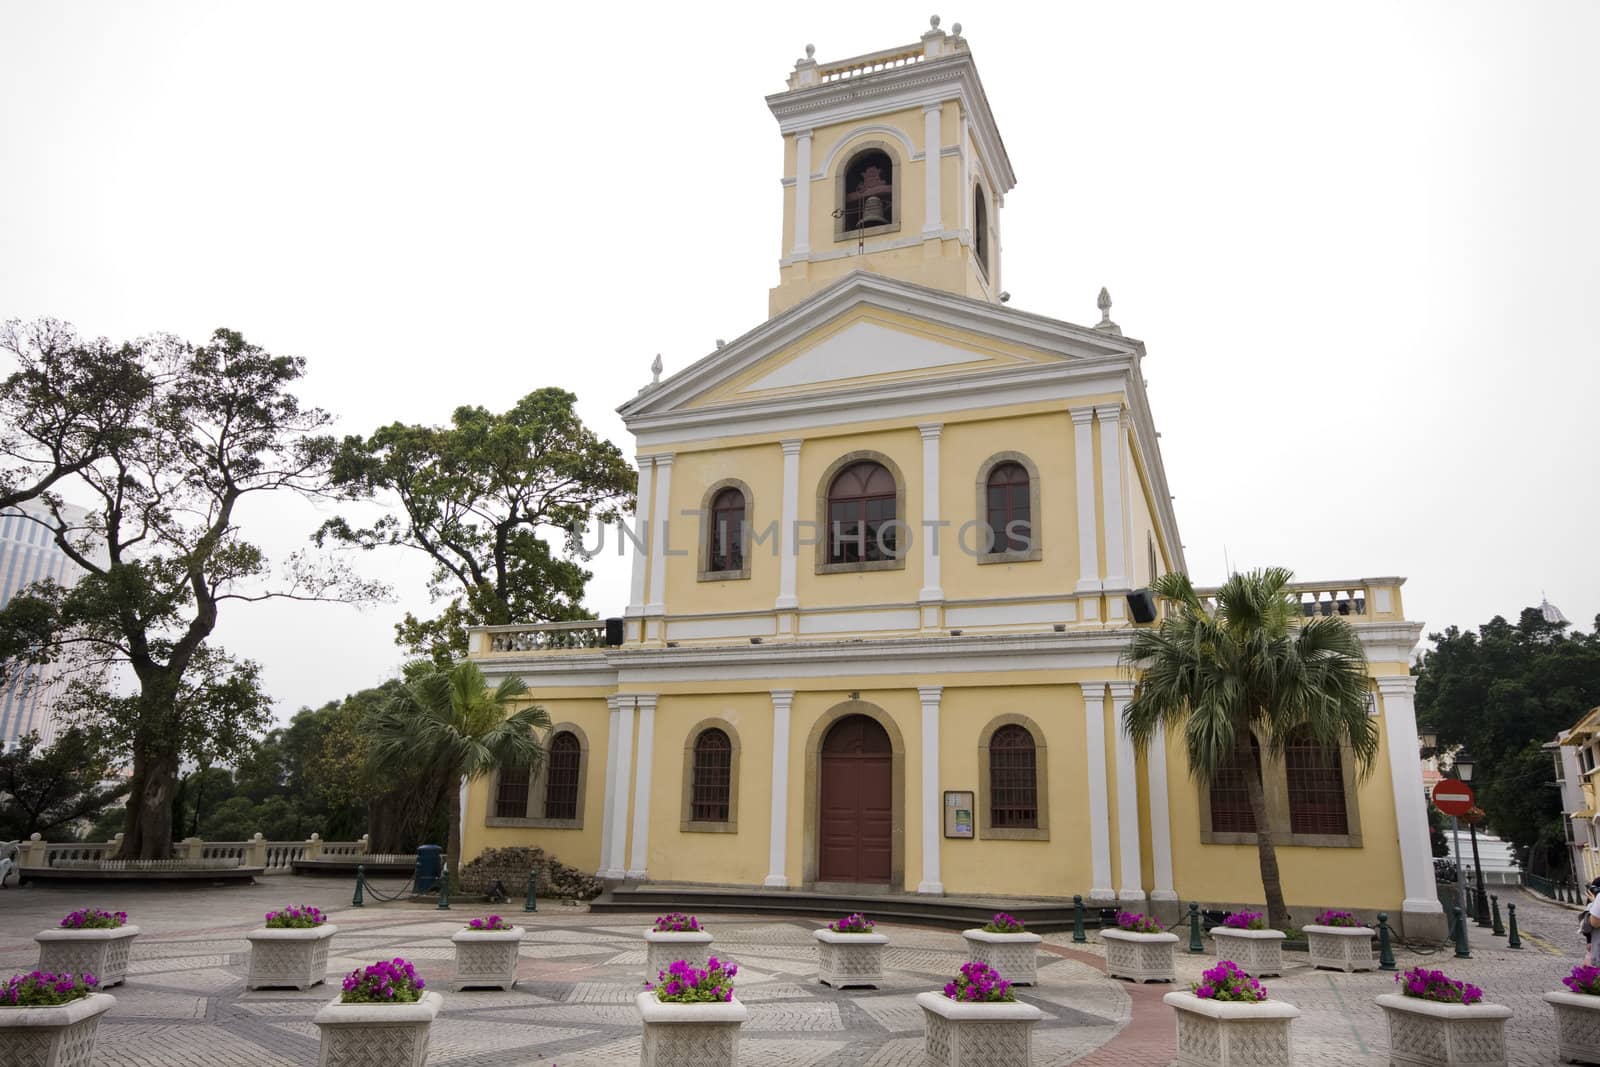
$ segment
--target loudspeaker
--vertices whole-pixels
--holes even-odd
[[[605,644],[609,647],[617,647],[622,645],[624,641],[624,619],[619,617],[605,618]]]
[[[1153,595],[1148,588],[1131,591],[1126,597],[1132,618],[1135,623],[1146,624],[1156,620],[1156,607]]]

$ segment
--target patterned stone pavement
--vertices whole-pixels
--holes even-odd
[[[156,889],[25,889],[0,892],[0,975],[33,968],[38,954],[30,935],[79,905],[123,908],[144,932],[135,944],[128,983],[112,991],[118,1003],[102,1025],[95,1063],[103,1067],[315,1064],[318,1036],[310,1018],[336,993],[339,974],[378,958],[405,955],[446,999],[435,1030],[430,1064],[607,1067],[638,1063],[639,1029],[632,998],[641,987],[646,916],[589,915],[584,909],[545,904],[531,917],[514,905],[505,912],[526,928],[518,986],[512,991],[449,991],[453,965],[449,936],[482,908],[348,907],[348,885],[277,877],[260,886]],[[739,996],[750,1008],[740,1059],[753,1067],[922,1067],[922,1019],[913,995],[942,984],[966,957],[958,933],[882,924],[891,938],[885,983],[877,990],[834,991],[815,983],[814,920],[709,915],[717,953],[740,963]],[[1159,998],[1168,986],[1131,987],[1101,974],[1099,944],[1073,945],[1068,934],[1050,935],[1038,987],[1021,994],[1047,1016],[1034,1037],[1037,1064],[1165,1064],[1171,1057],[1173,1021]],[[1519,952],[1477,930],[1472,961],[1401,951],[1401,967],[1424,962],[1473,981],[1516,1010],[1510,1032],[1514,1065],[1553,1062],[1549,1011],[1537,997],[1558,983],[1580,953],[1575,913],[1518,895],[1526,947]],[[1390,975],[1314,972],[1291,958],[1290,974],[1267,983],[1275,996],[1295,1004],[1305,1013],[1294,1029],[1299,1065],[1387,1063],[1384,1023],[1371,998],[1393,984]],[[243,937],[266,910],[288,903],[312,903],[331,912],[340,927],[330,958],[331,985],[303,992],[243,989],[249,948]],[[1180,983],[1192,982],[1212,957],[1179,954]]]

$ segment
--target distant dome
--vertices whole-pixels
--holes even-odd
[[[1540,608],[1544,621],[1551,624],[1566,624],[1571,621],[1554,605],[1547,600],[1542,598]]]

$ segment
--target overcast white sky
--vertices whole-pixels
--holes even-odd
[[[1480,623],[1548,597],[1585,628],[1600,608],[1593,542],[1600,518],[1592,413],[1600,380],[1600,63],[1600,5],[1591,2],[1219,3],[990,3],[939,13],[963,25],[1019,179],[1003,211],[1005,280],[1016,308],[1093,324],[1097,289],[1109,285],[1123,331],[1148,343],[1147,377],[1192,573],[1208,582],[1234,567],[1282,563],[1308,579],[1405,574],[1407,614],[1432,628]],[[458,403],[502,409],[533,388],[556,384],[577,392],[586,421],[633,453],[614,408],[634,394],[658,351],[672,372],[762,321],[779,254],[781,139],[764,103],[811,41],[824,61],[914,41],[927,26],[927,3],[768,5],[39,3],[0,1],[0,317],[56,316],[114,338],[165,330],[199,339],[222,324],[311,363],[304,396],[340,415],[340,431],[365,433],[390,420],[443,422]],[[399,664],[391,628],[402,608],[282,605],[230,609],[217,636],[232,651],[261,660],[281,716],[382,680]],[[245,532],[280,554],[299,546],[321,517],[310,507],[278,501],[245,515]],[[423,563],[396,553],[364,559],[414,610],[427,611]],[[627,566],[608,556],[591,585],[588,605],[604,616],[626,605]]]

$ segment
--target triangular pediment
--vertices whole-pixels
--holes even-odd
[[[1138,346],[1136,341],[859,271],[642,393],[620,409],[625,419],[684,411],[842,393],[856,395],[922,381],[977,380],[1026,372],[1030,368],[1126,356]]]

